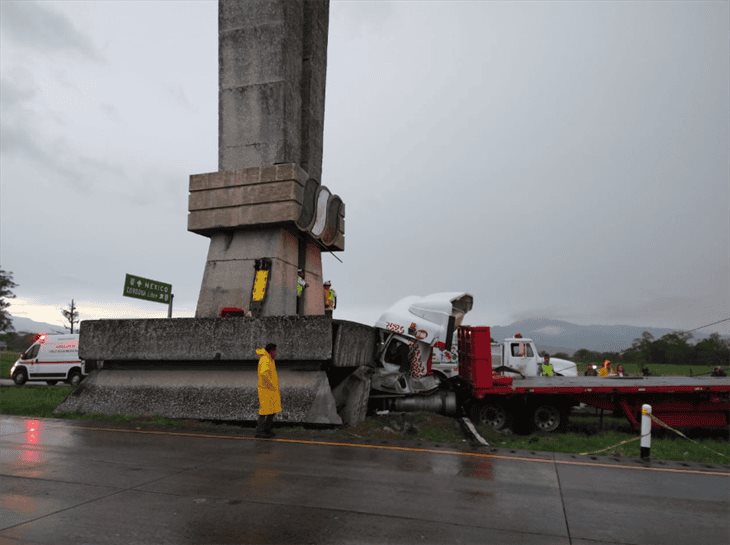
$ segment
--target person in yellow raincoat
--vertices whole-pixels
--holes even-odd
[[[259,415],[257,422],[256,437],[261,438],[270,438],[274,436],[273,427],[274,414],[282,412],[278,378],[275,362],[277,345],[270,343],[263,348],[256,349],[256,353],[259,357],[258,370],[258,381]]]

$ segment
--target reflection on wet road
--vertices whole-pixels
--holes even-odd
[[[61,420],[0,417],[0,543],[325,543],[677,543],[726,544],[730,528],[728,520],[730,472],[724,469],[643,468],[636,464],[589,463],[567,459],[466,452],[299,441],[257,441],[244,433],[239,437],[92,428]]]

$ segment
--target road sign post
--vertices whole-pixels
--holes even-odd
[[[142,277],[136,275],[126,274],[123,295],[125,296],[168,305],[168,318],[172,317],[173,298],[172,285],[170,284]]]

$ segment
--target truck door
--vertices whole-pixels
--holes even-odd
[[[527,365],[530,363],[531,359],[534,360],[534,353],[530,343],[523,341],[512,341],[510,344],[510,358],[511,364],[508,366],[520,371],[524,376],[534,376],[536,373],[536,369],[530,369],[535,366]]]
[[[34,343],[21,355],[20,359],[27,368],[28,372],[28,376],[31,377],[38,374],[37,367],[37,359],[40,348],[40,343]]]

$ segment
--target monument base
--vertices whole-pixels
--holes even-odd
[[[322,283],[321,248],[312,240],[283,227],[266,227],[255,231],[242,229],[216,233],[210,236],[210,245],[196,312],[196,318],[218,318],[221,308],[232,307],[250,308],[251,294],[255,272],[254,263],[261,258],[269,258],[272,262],[265,302],[262,307],[262,316],[272,316],[297,315],[297,268],[303,268],[308,288],[304,290],[299,310],[300,315],[324,315]]]
[[[103,369],[95,371],[54,410],[55,414],[70,413],[95,414],[110,416],[121,415],[141,417],[158,416],[179,419],[198,419],[224,421],[255,421],[258,416],[257,373],[255,368],[217,368],[209,366],[192,368],[169,363],[164,368],[150,369]],[[299,371],[282,369],[278,371],[281,387],[282,411],[277,417],[277,421],[298,423],[340,425],[344,422],[337,413],[335,401],[325,371]]]
[[[98,320],[81,322],[79,354],[89,367],[97,361],[97,369],[56,409],[56,413],[75,412],[86,414],[145,416],[233,421],[254,420],[258,417],[257,362],[256,349],[270,342],[278,345],[277,365],[283,410],[278,420],[308,424],[353,425],[363,421],[367,411],[370,386],[369,370],[377,343],[377,332],[371,327],[321,316],[281,316],[260,318],[189,318],[133,320]]]

